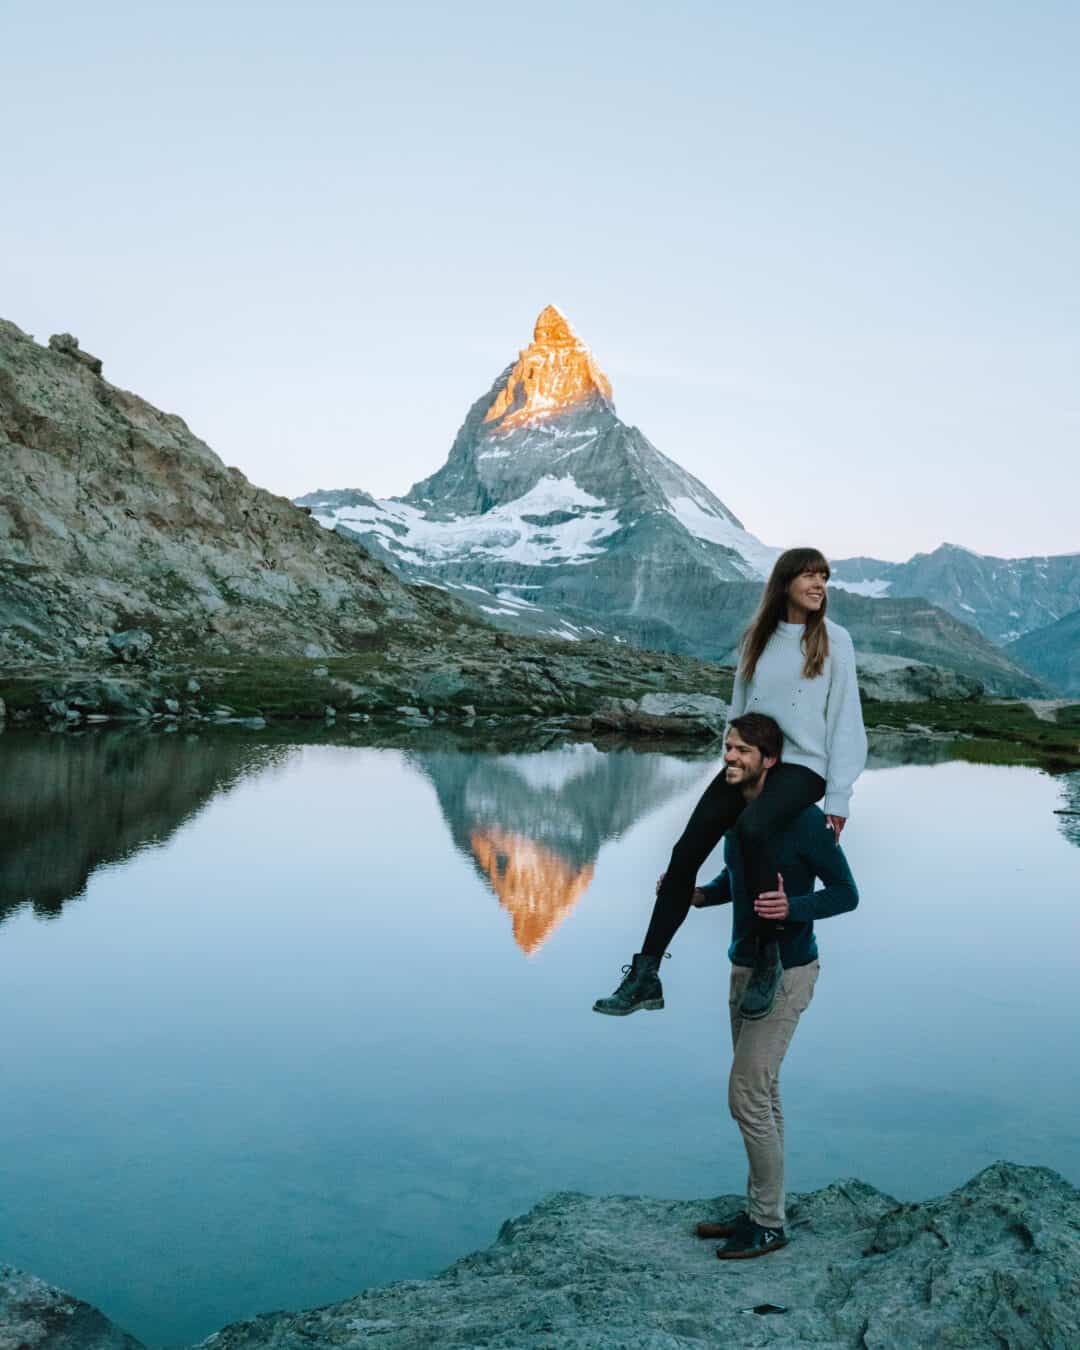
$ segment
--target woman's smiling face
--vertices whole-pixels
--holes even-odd
[[[828,574],[824,569],[812,568],[803,571],[791,580],[787,589],[787,597],[790,602],[809,613],[817,613],[825,602]]]

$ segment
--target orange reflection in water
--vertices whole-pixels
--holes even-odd
[[[591,882],[594,870],[593,864],[578,866],[524,835],[494,827],[474,831],[469,838],[472,852],[496,893],[500,903],[511,914],[514,939],[525,954],[533,954],[572,909]]]

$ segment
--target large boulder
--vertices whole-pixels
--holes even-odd
[[[132,629],[112,634],[108,639],[108,646],[115,656],[125,664],[129,664],[144,660],[148,656],[153,645],[153,636],[145,629]]]
[[[92,1306],[34,1276],[8,1266],[0,1266],[0,1350],[142,1350],[142,1343],[118,1328]]]
[[[688,694],[656,692],[647,694],[638,702],[638,711],[648,716],[677,718],[706,723],[721,731],[724,727],[728,713],[728,704],[719,697],[703,694]]]
[[[863,695],[874,700],[892,702],[973,701],[982,697],[985,687],[980,680],[953,670],[906,657],[879,653],[859,653],[857,657],[858,683]]]

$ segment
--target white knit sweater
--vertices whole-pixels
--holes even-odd
[[[852,786],[866,764],[867,744],[858,689],[853,643],[846,629],[826,618],[830,650],[821,675],[809,680],[802,675],[804,625],[780,622],[761,655],[752,679],[747,683],[740,672],[736,675],[730,713],[731,720],[747,712],[765,713],[775,719],[784,734],[783,762],[805,765],[826,780],[827,787],[822,809],[827,814],[848,817]]]

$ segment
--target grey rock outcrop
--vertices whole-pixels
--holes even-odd
[[[963,701],[979,699],[985,690],[982,682],[958,672],[908,658],[875,653],[864,653],[857,656],[859,686],[864,696],[886,702]]]
[[[117,658],[127,664],[141,661],[147,657],[153,645],[153,636],[144,629],[134,629],[111,635],[108,639],[108,646]]]
[[[115,1326],[97,1309],[31,1275],[7,1266],[0,1266],[0,1350],[141,1350],[141,1343]]]
[[[155,653],[229,652],[299,654],[314,647],[325,655],[357,650],[385,625],[419,624],[437,628],[453,608],[438,591],[413,591],[362,550],[327,532],[285,499],[255,487],[190,432],[184,421],[103,380],[69,334],[42,347],[13,324],[0,320],[0,665],[106,656],[108,635],[138,627],[153,635]]]
[[[679,717],[706,722],[723,729],[729,708],[725,701],[714,696],[657,692],[645,695],[637,705],[640,712],[652,716]]]
[[[50,349],[72,358],[88,368],[94,375],[102,375],[102,361],[98,358],[81,350],[78,339],[69,333],[51,335],[48,345]]]
[[[764,1260],[722,1264],[691,1234],[695,1221],[727,1214],[743,1200],[735,1195],[699,1202],[557,1193],[503,1227],[494,1246],[464,1258],[433,1279],[394,1283],[306,1313],[275,1312],[226,1327],[201,1343],[209,1350],[339,1350],[377,1344],[383,1350],[484,1346],[494,1350],[703,1350],[730,1346],[823,1347],[827,1350],[989,1350],[1075,1350],[1080,1341],[1080,1192],[1051,1170],[998,1162],[945,1196],[919,1204],[903,1204],[855,1179],[789,1198],[790,1245]],[[0,1346],[5,1350],[138,1350],[137,1343],[69,1296],[6,1267],[0,1275]]]
[[[698,1204],[625,1197],[551,1196],[525,1217],[506,1223],[493,1247],[458,1262],[434,1280],[396,1284],[305,1314],[276,1314],[226,1328],[212,1342],[213,1350],[269,1350],[376,1344],[388,1350],[410,1350],[454,1344],[516,1350],[673,1350],[736,1346],[821,1346],[836,1350],[923,1350],[932,1346],[1034,1350],[1073,1350],[1080,1342],[1080,1245],[1076,1241],[1080,1196],[1068,1182],[1049,1170],[998,1163],[948,1195],[921,1205],[904,1205],[856,1180],[795,1198],[789,1210],[793,1244],[766,1260],[720,1265],[710,1245],[691,1237],[693,1221],[730,1212],[738,1197]],[[787,1311],[759,1317],[750,1310],[768,1302]]]

